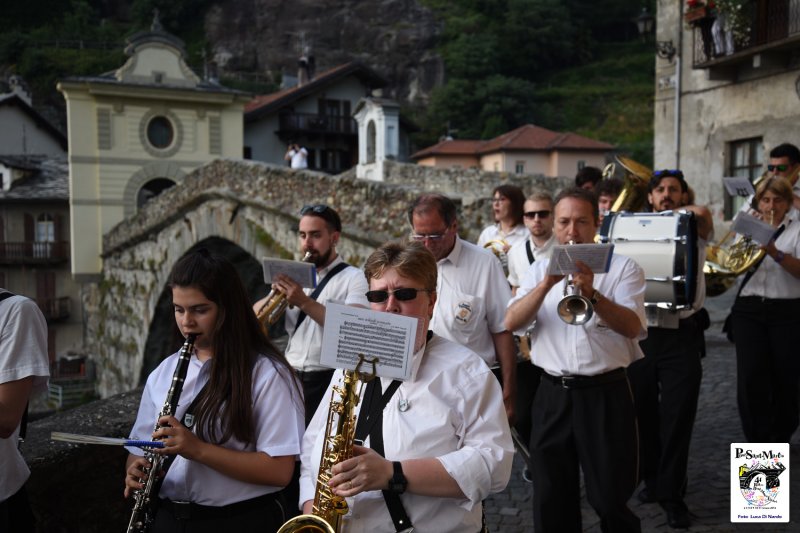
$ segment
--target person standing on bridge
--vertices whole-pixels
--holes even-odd
[[[148,377],[131,437],[136,440],[163,440],[165,447],[155,452],[175,457],[156,496],[160,500],[151,533],[204,533],[212,531],[275,532],[285,520],[277,492],[290,482],[296,456],[300,453],[303,430],[303,410],[300,389],[289,364],[265,336],[251,311],[243,284],[230,261],[201,249],[188,253],[174,265],[169,281],[176,323],[182,336],[197,335],[176,414],[159,418],[160,428],[153,432],[154,416],[159,413],[168,394],[179,354],[170,355]],[[144,470],[149,464],[139,448],[129,448],[125,481],[125,497],[144,487],[139,480],[146,477]]]

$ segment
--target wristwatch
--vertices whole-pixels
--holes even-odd
[[[597,289],[595,289],[592,294],[592,295],[589,300],[590,302],[593,306],[597,304],[600,296],[601,296]]]
[[[781,263],[784,259],[785,257],[785,253],[782,251],[778,250],[774,258],[774,259],[776,263]]]
[[[407,487],[407,480],[403,474],[401,462],[397,461],[393,461],[393,475],[389,482],[388,491],[396,494],[400,494],[404,493]]]

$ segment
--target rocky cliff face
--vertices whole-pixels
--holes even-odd
[[[215,58],[223,71],[280,72],[295,76],[302,43],[308,44],[316,60],[317,72],[357,59],[388,79],[389,84],[383,95],[414,105],[425,104],[432,89],[444,81],[444,65],[434,48],[440,28],[431,11],[412,0],[229,0],[218,3],[206,15],[206,34],[213,48]]]

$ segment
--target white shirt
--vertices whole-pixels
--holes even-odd
[[[794,277],[771,257],[765,256],[755,272],[741,291],[741,296],[759,296],[772,299],[789,299],[800,298],[800,279]],[[788,225],[775,242],[776,248],[788,255],[800,258],[800,220],[790,220],[788,214],[783,223]]]
[[[457,238],[453,249],[448,256],[438,261],[437,299],[430,327],[438,335],[468,347],[482,358],[490,367],[496,363],[495,348],[491,334],[505,331],[504,320],[507,303],[511,296],[510,290],[500,263],[491,252],[461,239]]]
[[[33,386],[31,396],[46,389],[49,372],[49,364],[47,350],[47,327],[45,319],[35,302],[25,297],[16,295],[7,298],[0,303],[0,384],[16,381],[33,376]],[[23,485],[30,475],[29,469],[17,446],[19,431],[19,425],[9,438],[0,438],[0,502],[4,501],[15,494]]]
[[[252,372],[252,400],[256,442],[241,442],[233,436],[221,446],[240,451],[262,452],[274,457],[296,455],[300,453],[304,424],[303,407],[299,392],[295,390],[287,370],[281,369],[266,357],[259,357]],[[159,494],[163,498],[181,501],[191,501],[200,505],[220,506],[250,499],[279,490],[283,487],[253,484],[235,480],[203,464],[176,456],[165,478]],[[164,360],[149,376],[142,396],[136,421],[131,432],[131,438],[137,440],[150,440],[156,422],[166,399],[178,357],[177,352]],[[209,379],[211,360],[200,362],[193,353],[191,359],[175,416],[180,420],[198,393]],[[140,448],[128,448],[129,452],[138,455],[145,454]]]
[[[416,532],[445,533],[479,532],[481,524],[481,502],[490,494],[504,490],[510,477],[514,452],[500,387],[495,377],[474,353],[462,346],[436,336],[413,356],[411,379],[401,384],[383,410],[384,457],[393,461],[435,457],[466,495],[464,499],[424,496],[407,492],[399,496]],[[343,529],[350,533],[378,533],[395,531],[381,491],[368,491],[347,499],[351,511],[344,518]],[[329,407],[323,402],[315,414],[303,439],[302,467],[300,481],[300,504],[314,498],[322,445]],[[331,387],[339,382],[343,371],[338,369],[325,396],[330,397]],[[382,390],[386,390],[392,380],[382,378]],[[399,410],[401,400],[409,407],[406,411]]]
[[[291,159],[290,167],[293,169],[303,169],[307,168],[307,157],[308,153],[305,148],[301,147],[298,151],[293,149],[289,151],[289,155]]]
[[[630,339],[610,329],[595,313],[585,325],[568,325],[560,319],[557,313],[557,305],[563,297],[564,286],[566,278],[550,289],[545,298],[536,317],[536,326],[532,332],[531,342],[533,363],[553,376],[570,375],[591,376],[601,374],[622,367],[626,367],[634,361],[643,357],[638,341],[647,337],[644,303],[645,284],[643,270],[631,258],[614,254],[607,274],[594,274],[593,286],[606,298],[635,312],[640,322],[640,331],[635,339]],[[509,306],[526,295],[544,279],[550,259],[534,262],[524,276],[515,297],[510,301]]]
[[[524,242],[529,231],[522,223],[515,226],[507,233],[503,232],[499,223],[487,227],[482,231],[477,242],[478,247],[484,247],[485,244],[493,240],[504,240],[510,247],[520,242]]]
[[[308,315],[301,324],[298,330],[294,329],[300,312],[299,308],[291,308],[286,310],[285,325],[291,336],[285,352],[288,361],[297,371],[308,371],[329,370],[329,368],[319,364],[323,332],[323,328]],[[365,294],[369,290],[364,272],[354,267],[348,266],[333,277],[322,290],[316,301],[324,306],[329,301],[370,307]],[[343,262],[341,256],[337,256],[331,264],[318,272],[318,284],[322,281],[335,266]],[[303,290],[309,296],[314,290],[309,288]]]
[[[531,264],[528,257],[526,243],[529,242],[535,261],[550,257],[555,239],[554,235],[551,236],[541,248],[536,246],[532,236],[529,239],[515,245],[508,251],[508,283],[513,287],[519,286],[521,279]]]

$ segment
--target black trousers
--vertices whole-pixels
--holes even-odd
[[[523,442],[530,442],[532,424],[531,421],[532,406],[542,375],[543,370],[529,361],[522,361],[517,366],[517,392],[515,406],[516,419],[515,428],[519,434]]]
[[[34,533],[35,519],[30,507],[25,487],[23,486],[20,490],[6,500],[0,503],[0,532],[29,533]]]
[[[153,526],[150,533],[217,533],[221,532],[250,533],[276,533],[284,521],[283,511],[278,498],[273,498],[261,505],[241,512],[229,514],[223,513],[218,516],[208,516],[201,514],[195,517],[191,510],[185,514],[179,510],[175,510],[162,504],[157,512]]]
[[[583,468],[587,499],[600,517],[602,531],[620,533],[641,531],[640,520],[626,505],[637,484],[637,440],[635,415],[631,393],[627,379],[623,378],[600,385],[569,389],[545,379],[541,381],[532,408],[532,431],[530,448],[533,467],[533,514],[536,533],[582,532],[581,521],[579,474]]]
[[[662,502],[682,502],[686,483],[690,442],[696,413],[702,375],[702,367],[700,357],[702,333],[694,319],[690,318],[680,321],[678,329],[648,328],[648,338],[639,343],[646,356],[627,367],[635,402],[639,432],[641,476],[651,496]]]
[[[797,342],[797,334],[800,329],[800,299],[763,299],[759,297],[739,297],[733,306],[732,317],[737,359],[737,397],[740,416],[745,436],[748,442],[789,442],[800,421],[798,411],[798,382],[800,378],[800,349]]]

